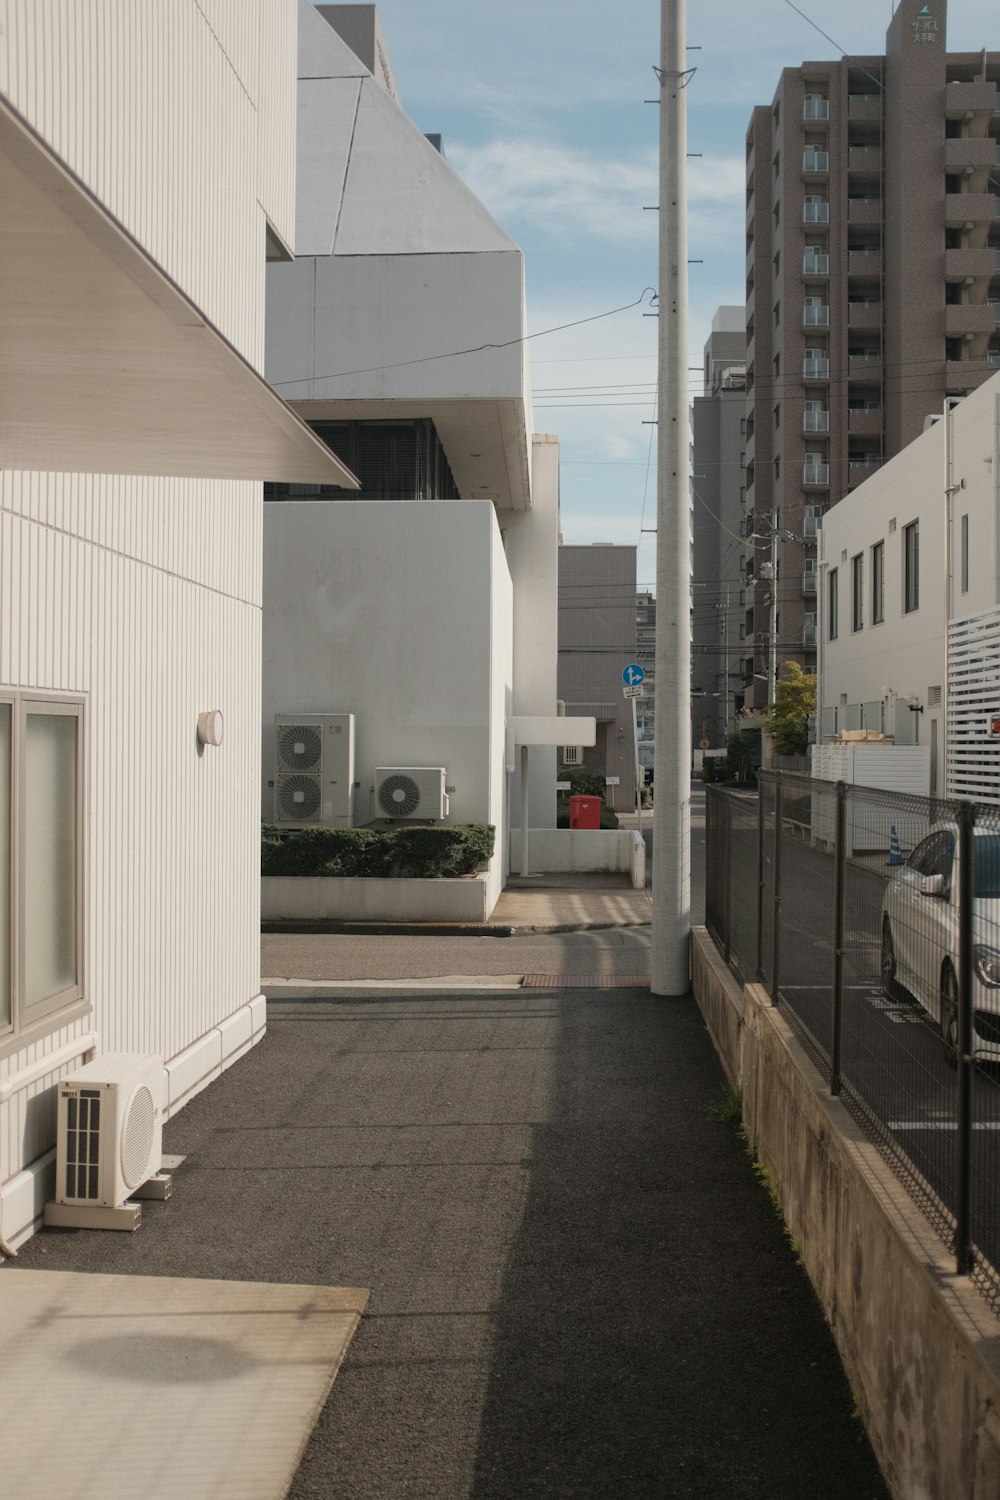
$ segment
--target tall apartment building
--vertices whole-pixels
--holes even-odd
[[[744,698],[743,684],[747,550],[754,545],[740,534],[746,531],[744,503],[746,451],[745,352],[744,308],[724,306],[717,309],[704,350],[703,395],[694,399],[692,412],[693,456],[692,726],[692,745],[707,748],[723,748]]]
[[[822,514],[922,431],[927,415],[941,412],[945,399],[975,390],[1000,363],[1000,52],[947,53],[945,0],[900,0],[887,34],[885,55],[806,63],[783,72],[772,106],[755,108],[747,136],[747,424],[746,531],[758,538],[747,564],[757,583],[747,594],[746,635],[755,645],[744,674],[748,704],[766,703],[770,671],[791,658],[816,668],[816,529]]]

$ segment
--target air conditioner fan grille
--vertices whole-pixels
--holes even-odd
[[[138,1087],[129,1100],[121,1130],[121,1166],[122,1176],[127,1187],[133,1189],[141,1185],[149,1176],[149,1158],[154,1136],[155,1116],[155,1104],[149,1089],[144,1083]]]
[[[287,820],[307,821],[316,817],[320,810],[322,797],[319,779],[311,776],[295,775],[282,778],[279,782],[277,802],[280,817]]]
[[[278,730],[277,745],[279,767],[284,770],[307,771],[316,768],[320,763],[322,752],[322,735],[319,727],[308,725],[284,725]]]
[[[389,817],[410,817],[417,809],[420,802],[420,787],[412,777],[396,772],[383,778],[379,786],[378,797],[379,804],[384,814]]]

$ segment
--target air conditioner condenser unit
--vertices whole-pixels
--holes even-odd
[[[101,1057],[59,1081],[57,1092],[56,1199],[45,1207],[45,1223],[65,1226],[132,1229],[138,1227],[142,1210],[130,1199],[161,1172],[165,1085],[162,1059],[143,1055],[111,1053]],[[167,1192],[144,1194],[165,1198]]]
[[[435,821],[448,817],[450,808],[450,800],[445,787],[447,770],[442,767],[381,767],[375,771],[375,798],[377,814],[390,819],[413,819],[419,821]]]

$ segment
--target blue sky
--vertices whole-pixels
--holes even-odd
[[[635,302],[657,277],[656,214],[643,208],[657,203],[658,121],[654,68],[659,56],[660,0],[625,0],[617,6],[583,0],[505,0],[503,5],[435,0],[380,0],[378,8],[405,110],[423,131],[442,133],[448,160],[525,252],[529,331],[552,328]],[[689,237],[690,271],[690,365],[699,366],[715,307],[744,301],[744,141],[751,108],[771,100],[781,68],[809,59],[881,52],[893,8],[891,0],[794,0],[728,0],[688,0],[687,37],[695,72],[688,94],[689,168]],[[641,529],[655,524],[655,455],[651,443],[656,367],[656,325],[647,305],[530,341],[536,430],[560,435],[562,462],[562,529],[566,542],[640,542],[639,584],[653,583],[653,537]],[[948,50],[1000,49],[1000,14],[995,0],[950,0]]]

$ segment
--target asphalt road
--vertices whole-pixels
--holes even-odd
[[[635,988],[347,998],[271,1005],[267,1038],[168,1124],[164,1149],[186,1156],[169,1203],[147,1203],[138,1235],[50,1231],[37,1235],[0,1274],[26,1266],[370,1287],[371,1302],[303,1456],[290,1500],[563,1500],[815,1500],[885,1500],[886,1494],[819,1306],[734,1128],[708,1116],[723,1084],[719,1064],[692,1000],[661,1001]]]

